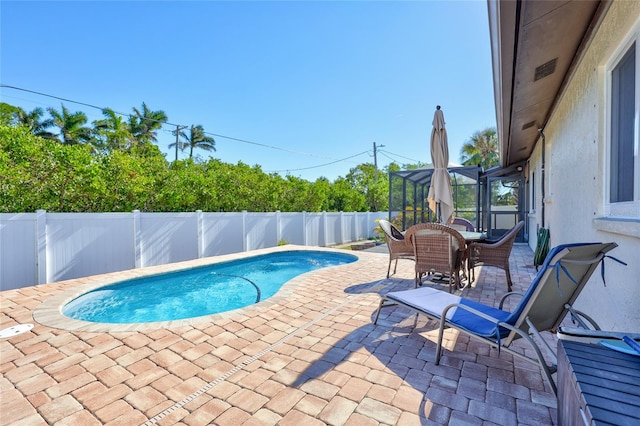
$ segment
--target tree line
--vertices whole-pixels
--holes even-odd
[[[321,177],[312,182],[294,176],[266,173],[257,165],[226,163],[214,158],[203,160],[193,157],[193,149],[215,150],[215,140],[207,136],[202,126],[191,126],[188,132],[178,135],[177,149],[189,150],[189,158],[169,162],[156,144],[158,131],[167,120],[165,112],[150,110],[144,102],[140,109],[134,107],[127,119],[107,108],[103,110],[103,119],[94,121],[89,127],[85,113],[69,111],[63,104],[60,111],[48,107],[49,118],[40,107],[29,112],[3,102],[0,106],[0,212],[32,212],[39,209],[55,212],[128,212],[136,209],[147,212],[172,212],[201,210],[214,212],[321,211],[384,211],[388,209],[388,172],[416,166],[392,163],[377,174],[373,163],[364,163],[352,168],[347,174],[332,181]],[[472,149],[468,147],[470,161],[478,161]]]

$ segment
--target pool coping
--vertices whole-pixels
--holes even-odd
[[[358,262],[361,258],[358,252],[325,247],[314,247],[294,245],[280,246],[184,261],[96,275],[85,278],[90,283],[82,284],[76,284],[72,288],[66,289],[46,300],[34,309],[32,314],[35,321],[42,325],[67,331],[101,333],[143,331],[188,326],[246,314],[268,310],[274,305],[280,303],[293,293],[296,287],[311,274],[331,268],[340,268]],[[252,305],[220,313],[176,320],[138,323],[99,323],[79,320],[70,318],[62,314],[62,307],[72,300],[89,291],[125,280],[139,278],[216,264],[244,258],[286,251],[322,251],[354,255],[358,260],[345,265],[331,266],[303,273],[286,282],[275,294],[267,299]]]

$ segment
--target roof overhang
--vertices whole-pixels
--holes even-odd
[[[488,10],[493,72],[497,130],[500,149],[500,163],[504,168],[529,158],[539,137],[539,130],[544,129],[563,90],[612,0],[573,0],[569,1],[551,0],[488,0]]]

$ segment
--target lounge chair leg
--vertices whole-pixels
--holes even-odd
[[[557,386],[551,375],[557,371],[557,356],[550,347],[546,341],[542,337],[529,318],[528,316],[524,319],[528,323],[530,332],[543,342],[549,352],[549,354],[553,359],[553,366],[550,367],[547,363],[539,347],[530,335],[521,334],[525,339],[529,341],[530,346],[534,349],[538,359],[538,363],[547,379],[547,380],[553,391],[554,395],[557,395]]]
[[[443,337],[445,325],[444,321],[441,320],[440,323],[438,338],[436,351],[435,358],[435,365],[439,365],[440,360],[441,358]]]
[[[386,299],[382,298],[379,305],[374,321],[374,324],[377,324],[378,318],[379,318],[380,312],[383,306],[383,304],[385,300]]]

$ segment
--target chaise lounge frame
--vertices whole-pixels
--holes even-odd
[[[377,324],[381,309],[389,304],[396,304],[440,322],[435,359],[436,366],[441,360],[444,329],[448,327],[458,330],[478,340],[525,360],[539,365],[554,393],[558,391],[552,375],[556,370],[557,360],[554,352],[539,333],[546,331],[555,333],[568,313],[580,319],[580,324],[587,325],[599,329],[594,320],[585,314],[572,308],[573,304],[598,265],[607,257],[607,253],[617,247],[616,243],[561,244],[550,251],[543,265],[516,307],[511,312],[503,310],[503,305],[506,299],[518,293],[507,293],[501,300],[498,308],[493,307],[438,290],[427,287],[387,293],[382,297],[374,321]],[[524,339],[534,351],[535,357],[528,356],[521,350],[511,347],[512,343],[519,338]],[[533,338],[544,343],[553,363],[547,364],[540,347]]]

